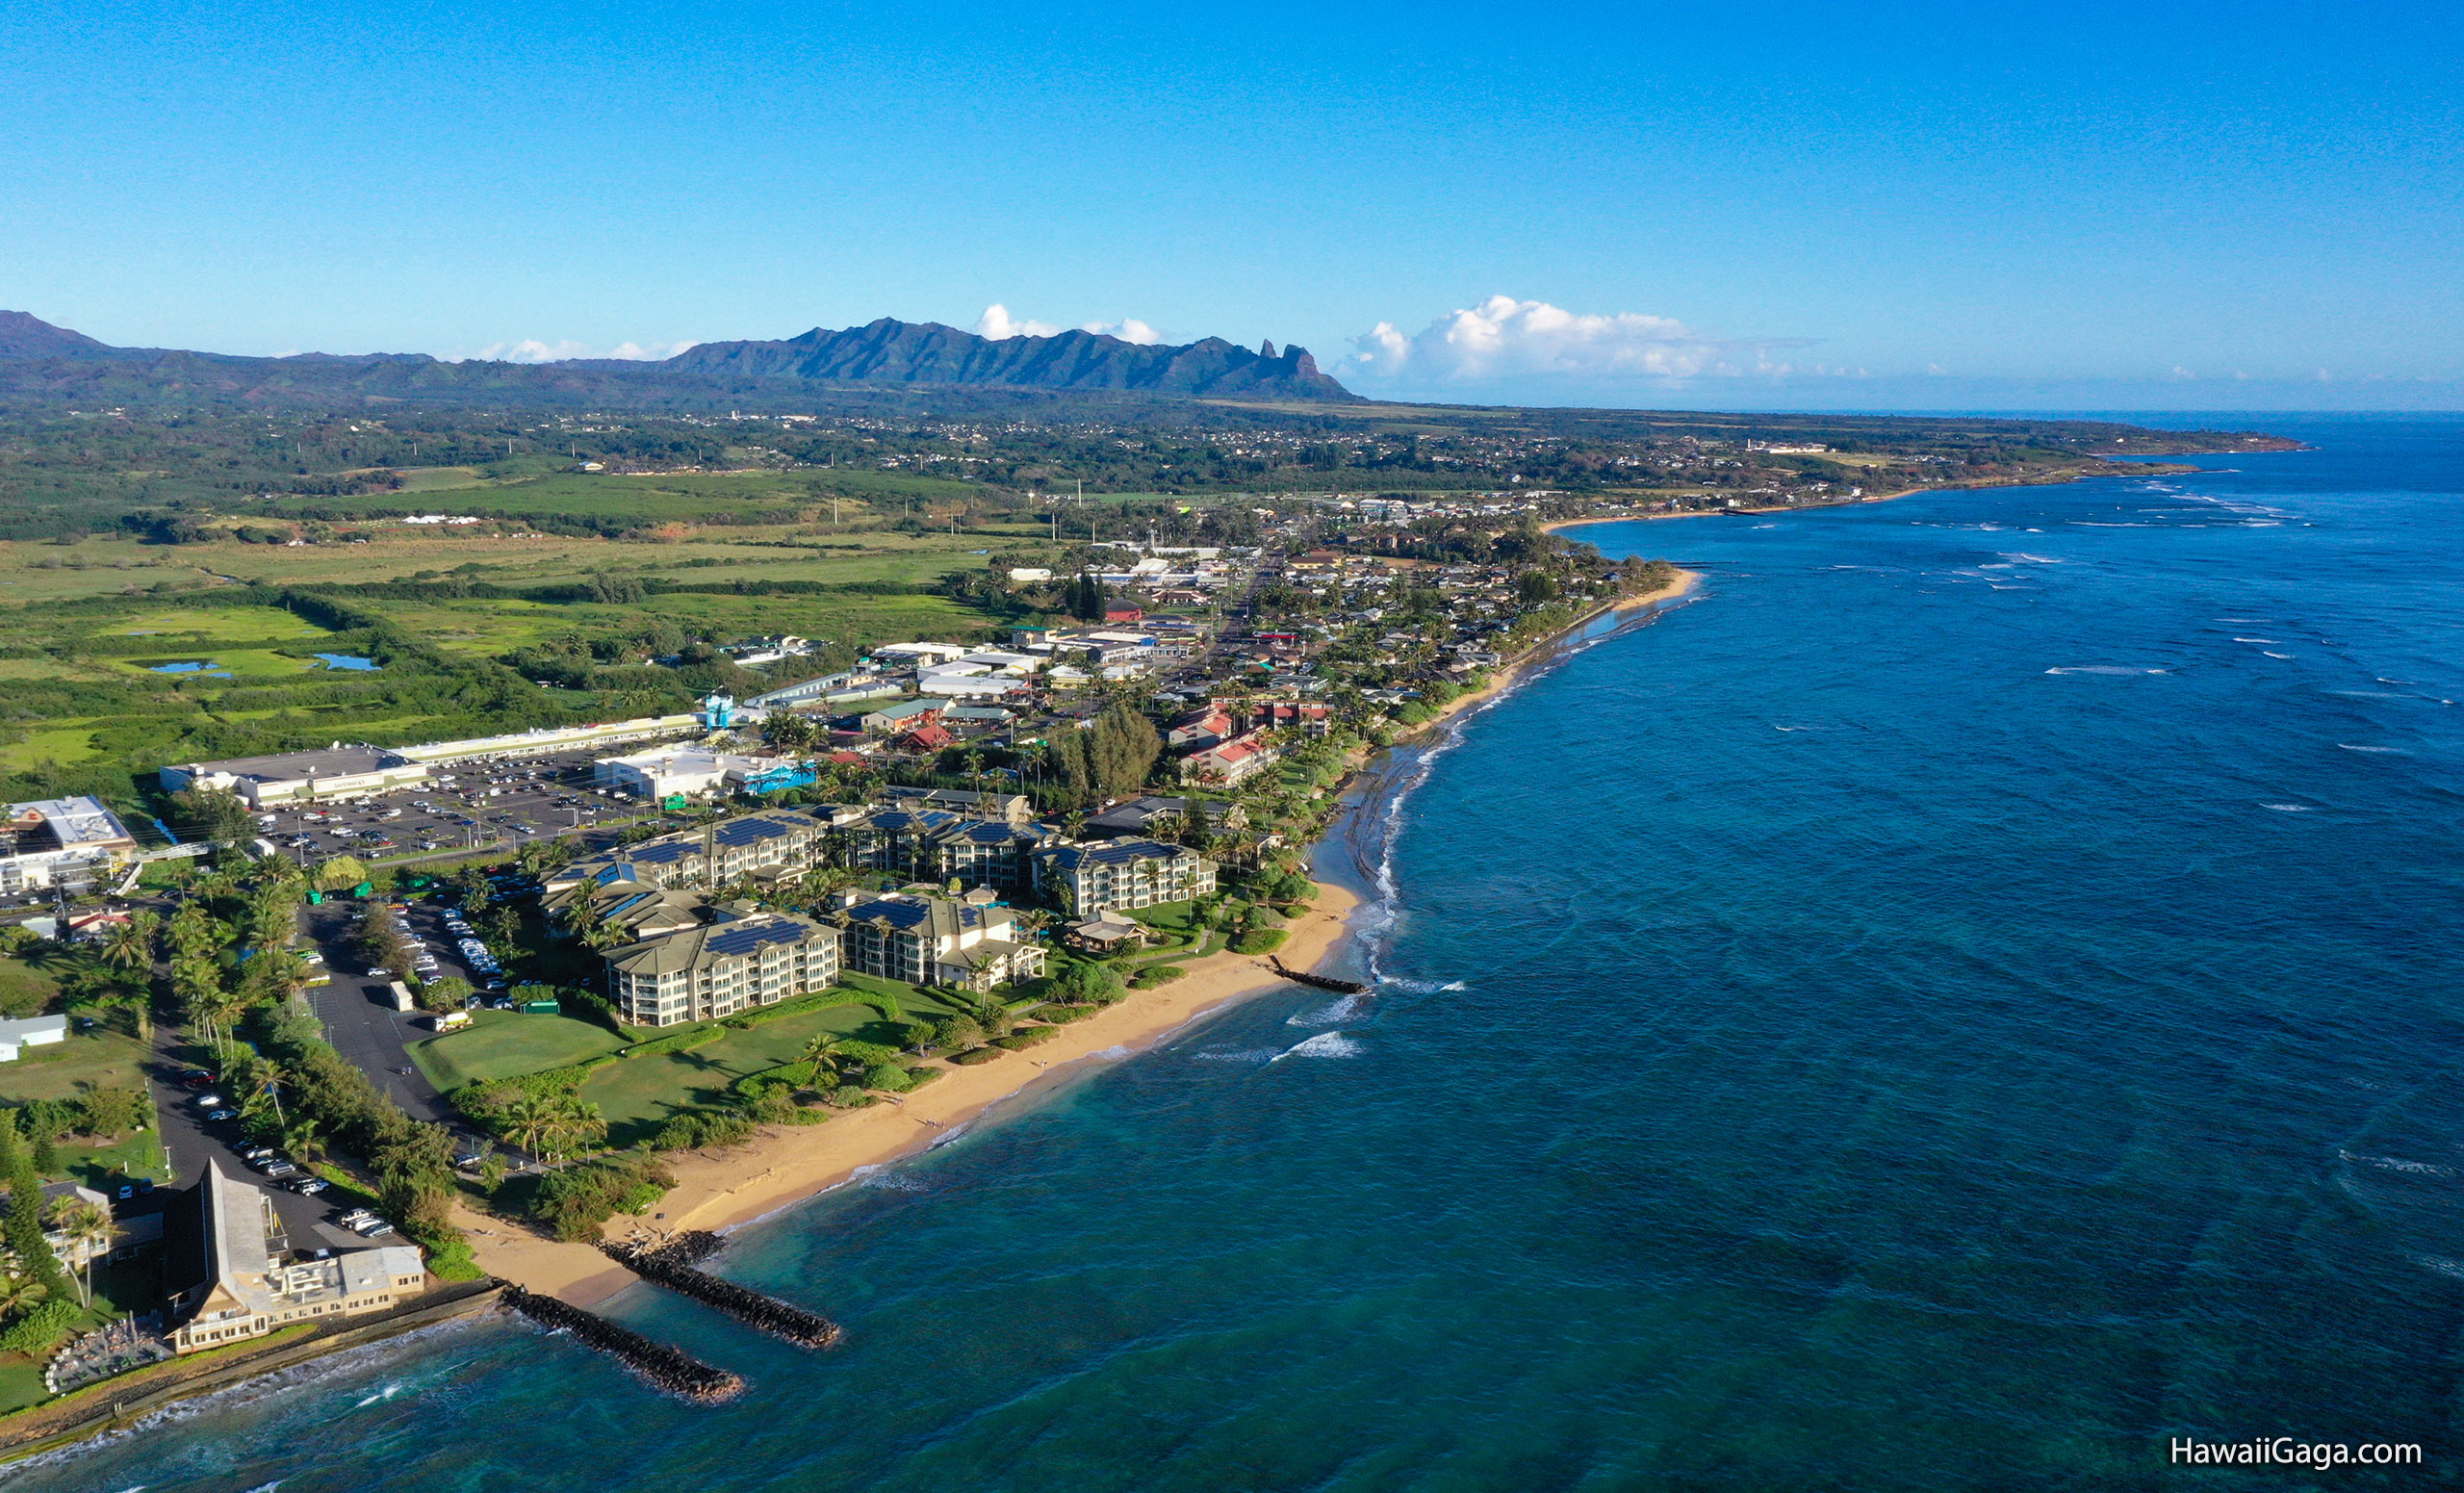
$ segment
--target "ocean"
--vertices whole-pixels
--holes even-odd
[[[1586,637],[1429,749],[1389,763],[1328,862],[1390,896],[1351,963],[1380,978],[1374,997],[1270,993],[1012,1106],[933,1151],[746,1229],[714,1268],[841,1320],[849,1347],[813,1356],[646,1287],[618,1298],[609,1314],[748,1376],[739,1403],[699,1409],[651,1394],[612,1362],[510,1322],[457,1326],[189,1407],[151,1429],[8,1475],[8,1490],[1038,1490],[2354,1488],[2464,1483],[2456,1340],[2464,1322],[2464,422],[2269,420],[2315,450],[2201,459],[2199,475],[1934,495],[1851,509],[1575,529],[1609,553],[1667,555],[1707,577],[1686,604]],[[2192,1472],[2169,1466],[2174,1439],[2420,1444],[2424,1468]]]

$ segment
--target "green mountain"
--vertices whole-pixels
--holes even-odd
[[[980,393],[1105,395],[1147,398],[1351,401],[1358,398],[1320,371],[1304,348],[1247,350],[1214,337],[1180,347],[1140,345],[1084,331],[995,341],[938,323],[907,323],[888,319],[842,331],[816,329],[792,339],[702,344],[665,361],[580,360],[537,364],[481,361],[445,362],[424,354],[302,355],[265,358],[168,349],[116,348],[20,312],[0,312],[0,396],[106,404],[242,403],[292,406],[361,401],[450,404],[479,400],[667,408],[804,400],[828,393],[976,391]]]

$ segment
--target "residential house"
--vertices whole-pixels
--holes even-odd
[[[1183,782],[1226,786],[1238,785],[1280,759],[1280,751],[1268,744],[1254,732],[1221,742],[1182,759],[1178,766]]]

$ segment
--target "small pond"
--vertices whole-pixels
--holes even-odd
[[[325,653],[319,653],[314,656],[322,660],[332,669],[355,671],[373,671],[382,667],[371,658],[359,656]]]
[[[146,665],[150,672],[170,675],[226,678],[232,677],[228,670],[217,666],[210,660],[190,659],[159,662]]]

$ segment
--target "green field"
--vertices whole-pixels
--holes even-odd
[[[16,1106],[38,1099],[70,1099],[95,1089],[144,1089],[150,1053],[145,1043],[107,1025],[80,1031],[72,1018],[70,1036],[61,1043],[23,1048],[17,1061],[0,1065],[0,1105]],[[95,1187],[117,1174],[146,1174],[160,1181],[170,1179],[158,1127],[101,1143],[70,1136],[58,1142],[63,1172]],[[47,978],[13,959],[0,960],[0,969],[13,978]]]
[[[600,1106],[609,1125],[609,1145],[621,1146],[648,1138],[663,1121],[689,1108],[723,1106],[731,1084],[744,1076],[798,1060],[810,1038],[821,1030],[879,1043],[894,1040],[873,1006],[847,1003],[728,1032],[717,1042],[692,1050],[615,1063],[594,1071],[580,1089],[581,1099]],[[902,1008],[909,1016],[937,1017],[964,1009],[954,997],[898,985]],[[865,986],[889,990],[890,983],[866,981]]]
[[[474,1022],[468,1030],[431,1037],[408,1045],[412,1060],[440,1091],[449,1093],[465,1085],[572,1065],[621,1048],[627,1042],[603,1026],[570,1017],[484,1010],[474,1013]]]

